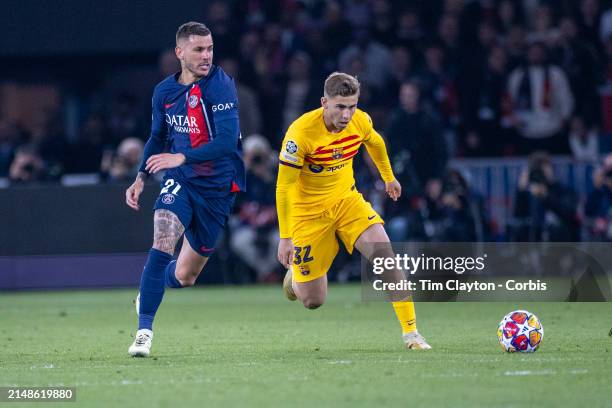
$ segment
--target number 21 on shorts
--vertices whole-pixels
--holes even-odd
[[[181,189],[181,185],[177,182],[174,181],[174,179],[167,179],[164,184],[165,185],[161,190],[159,195],[163,194],[168,193],[173,186],[177,186],[172,189],[171,194],[176,195],[177,195],[180,189]]]

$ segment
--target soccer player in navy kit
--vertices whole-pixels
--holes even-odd
[[[141,277],[140,291],[135,303],[140,323],[137,334],[129,350],[130,356],[149,356],[153,336],[152,325],[155,314],[162,300],[165,287],[180,288],[193,285],[208,260],[229,216],[236,192],[245,190],[245,175],[239,131],[237,94],[233,79],[212,63],[213,53],[213,42],[210,30],[202,23],[190,22],[180,26],[177,32],[175,52],[181,64],[181,71],[165,79],[156,86],[152,100],[152,124],[150,137],[145,146],[143,162],[135,181],[126,191],[126,204],[135,210],[139,210],[138,199],[143,190],[146,176],[166,169],[160,193],[154,207],[154,240]],[[184,233],[185,237],[177,260],[173,260],[176,244]]]

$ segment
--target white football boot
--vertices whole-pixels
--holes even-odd
[[[416,330],[412,331],[413,332],[403,334],[403,339],[407,349],[416,350],[426,350],[432,348],[426,341],[422,335]]]
[[[132,345],[130,346],[128,351],[131,356],[136,357],[148,357],[150,354],[150,350],[152,345],[152,341],[153,335],[152,331],[147,329],[142,329],[137,331],[136,337]]]
[[[292,286],[292,268],[288,269],[285,275],[283,282],[283,290],[286,297],[291,301],[296,301],[297,297],[294,292]]]

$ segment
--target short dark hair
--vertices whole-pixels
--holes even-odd
[[[202,23],[196,22],[191,21],[183,24],[179,27],[176,33],[176,42],[178,45],[179,39],[184,38],[188,39],[190,35],[206,36],[211,35],[211,31],[207,26]]]

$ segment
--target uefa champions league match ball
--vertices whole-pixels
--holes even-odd
[[[525,310],[516,310],[507,314],[500,322],[497,331],[498,340],[503,350],[507,352],[535,352],[541,344],[544,333],[543,327],[536,315]]]

